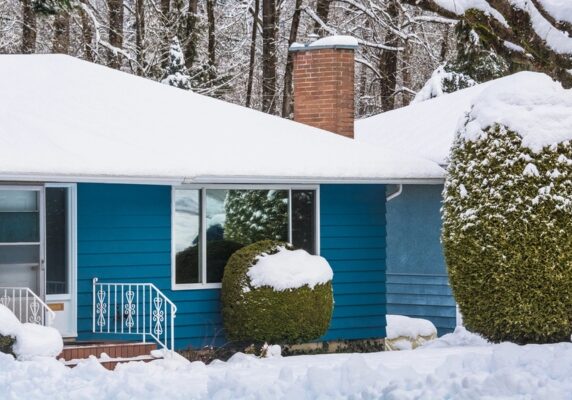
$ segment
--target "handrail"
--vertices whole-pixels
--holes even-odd
[[[56,316],[55,312],[38,296],[29,287],[0,287],[0,303],[11,310],[18,318],[22,322],[27,322],[42,325],[51,326]],[[30,296],[32,299],[31,303],[29,300]]]
[[[152,338],[166,350],[174,351],[175,337],[174,321],[177,310],[176,305],[159,289],[151,283],[105,282],[99,282],[98,278],[93,278],[93,311],[92,332],[100,334],[117,334],[140,335],[145,343],[147,335]]]

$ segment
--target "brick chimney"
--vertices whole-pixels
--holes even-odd
[[[320,39],[308,45],[294,44],[288,49],[293,53],[294,115],[295,121],[333,132],[350,138],[354,138],[354,52],[358,44],[355,38],[347,36],[333,36]]]

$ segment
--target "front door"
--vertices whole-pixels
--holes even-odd
[[[43,188],[28,186],[0,186],[0,287],[28,287],[42,298],[44,294],[44,288],[43,239],[42,224],[43,216]]]

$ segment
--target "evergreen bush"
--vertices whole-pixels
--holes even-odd
[[[522,144],[521,136],[496,124],[484,132],[478,140],[466,140],[460,134],[453,146],[444,193],[442,240],[452,288],[467,327],[494,342],[509,340],[518,343],[539,343],[569,340],[572,332],[571,322],[572,312],[572,146],[568,141],[542,148],[540,152],[534,152]]]
[[[227,337],[234,341],[244,341],[278,343],[301,343],[316,339],[326,333],[330,323],[333,307],[332,282],[318,285],[312,289],[306,285],[300,288],[276,292],[272,287],[264,286],[256,288],[251,285],[247,272],[261,254],[276,254],[281,247],[292,248],[288,243],[267,240],[257,242],[234,253],[226,265],[222,282],[221,296],[223,321]]]
[[[8,354],[14,355],[13,350],[13,346],[15,343],[15,338],[11,336],[8,336],[0,335],[0,352]]]

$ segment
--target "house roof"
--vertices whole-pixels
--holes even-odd
[[[355,126],[355,136],[357,141],[380,145],[403,154],[410,154],[431,160],[444,166],[456,133],[459,122],[470,109],[473,101],[491,82],[479,85],[411,105],[356,121]]]
[[[351,182],[374,182],[442,178],[444,171],[435,163],[416,156],[411,157],[383,148],[376,148],[321,130],[249,109],[189,92],[67,56],[57,55],[0,55],[0,180],[42,180],[182,182],[269,182],[273,181],[308,182],[346,181]]]

